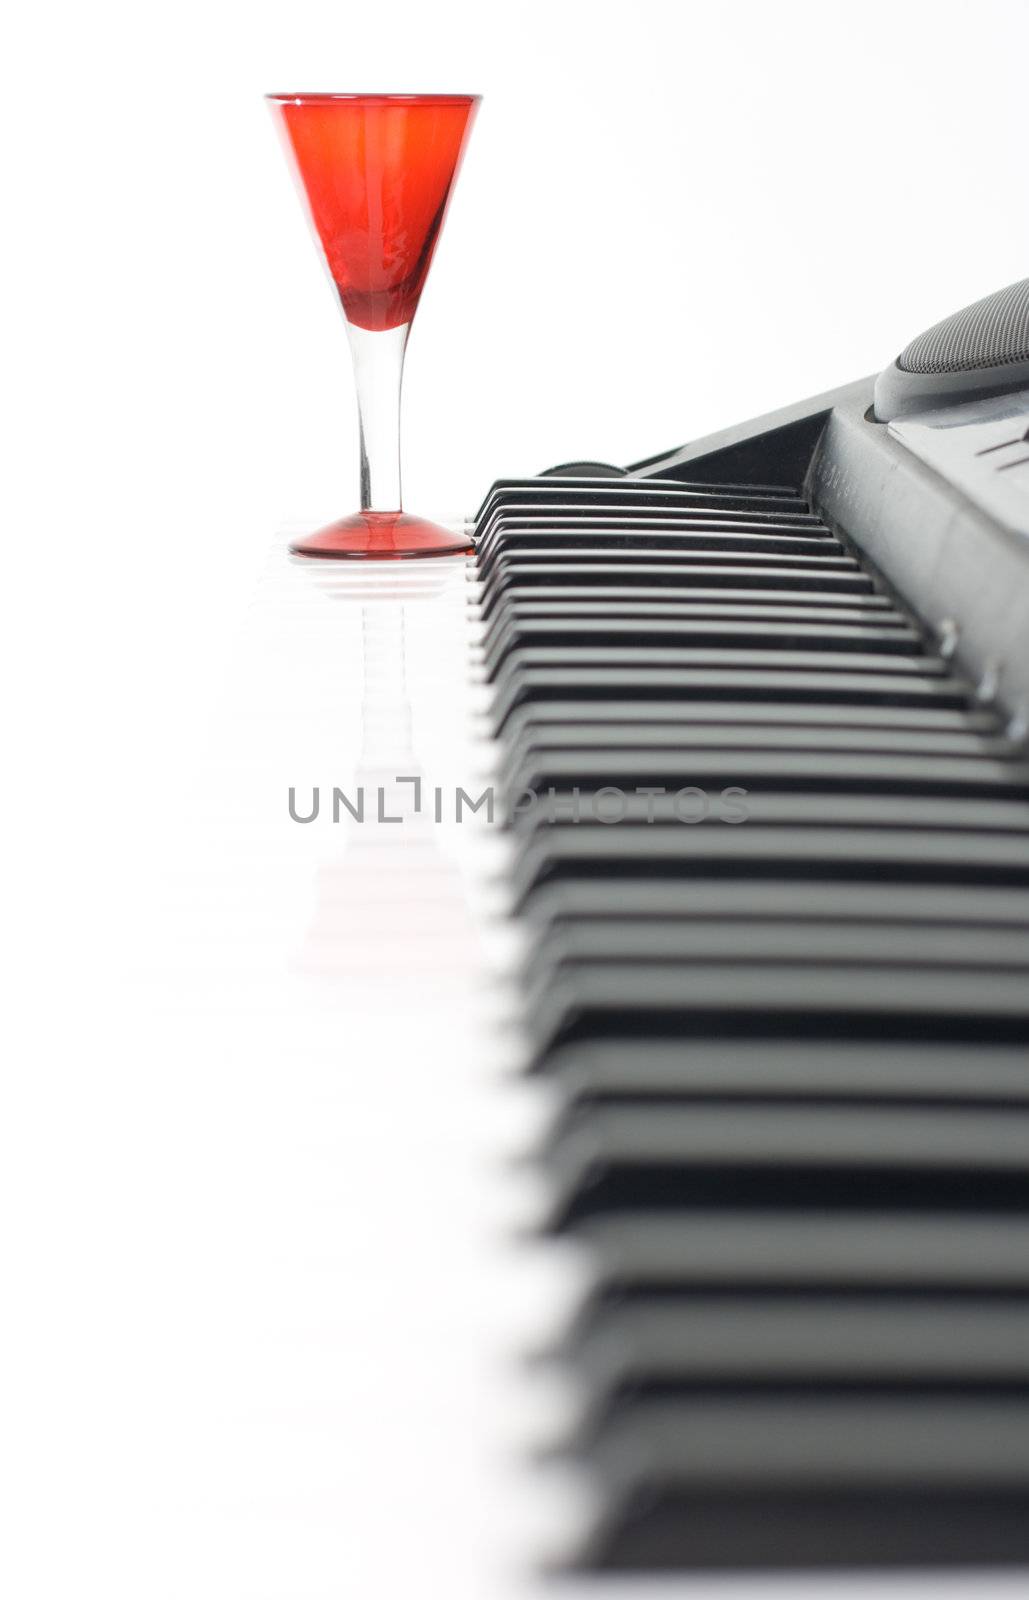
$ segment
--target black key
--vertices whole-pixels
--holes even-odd
[[[885,674],[938,679],[947,676],[945,665],[934,655],[898,656],[878,651],[799,650],[767,648],[722,650],[706,648],[667,648],[601,645],[584,642],[578,647],[558,645],[517,648],[512,650],[494,676],[505,683],[522,671],[573,668],[581,669],[613,667],[630,681],[635,671],[716,668],[726,674],[768,667],[781,672],[791,669],[800,672]]]
[[[524,705],[510,716],[505,729],[505,749],[511,751],[518,741],[558,729],[558,739],[567,728],[582,730],[584,738],[606,739],[608,728],[627,724],[646,738],[659,729],[661,739],[681,733],[684,739],[740,738],[745,744],[752,734],[754,748],[765,733],[775,739],[807,735],[819,740],[839,733],[841,739],[876,736],[881,730],[890,730],[885,737],[904,741],[925,735],[934,738],[1000,735],[1002,726],[994,713],[983,710],[952,709],[930,705],[916,707],[807,705],[760,700],[707,703],[686,696],[653,700],[618,698],[563,702],[550,699]],[[1013,748],[1024,755],[1024,744]]]
[[[495,630],[483,653],[492,674],[517,650],[559,648],[601,650],[610,656],[630,649],[663,648],[676,652],[688,648],[721,649],[734,657],[752,651],[837,652],[849,655],[864,652],[931,659],[938,667],[938,657],[924,658],[922,640],[913,630],[879,628],[866,625],[805,624],[796,622],[633,619],[510,619]]]
[[[746,1040],[633,1041],[632,1046],[598,1039],[549,1052],[540,1065],[571,1107],[608,1101],[796,1100],[959,1101],[966,1103],[1026,1103],[1029,1099],[1029,1056],[1023,1047],[947,1043],[893,1043],[872,1050],[862,1041]],[[986,960],[998,939],[1008,960],[1007,934],[975,928],[938,930],[914,928],[914,936],[924,938],[941,932],[944,943],[959,940],[965,950]],[[832,924],[824,931],[839,941],[850,931],[846,925]],[[897,930],[879,929],[861,934],[865,938],[882,938]],[[1021,929],[1016,938],[1024,953],[1029,929]]]
[[[800,624],[805,631],[820,627],[840,630],[858,628],[917,636],[899,613],[849,602],[826,604],[809,600],[804,604],[769,604],[764,593],[723,603],[682,599],[677,600],[583,599],[548,600],[536,598],[542,591],[532,589],[525,598],[507,599],[494,613],[484,632],[487,645],[504,629],[540,621],[555,622],[611,621],[625,624],[639,621],[708,626],[720,623],[746,624],[751,628],[785,624]]]
[[[748,556],[733,561],[716,553],[689,558],[679,551],[665,555],[648,551],[646,558],[619,560],[611,553],[595,559],[575,559],[576,552],[547,551],[545,557],[537,553],[530,559],[511,557],[494,571],[485,592],[488,604],[503,593],[528,592],[534,588],[581,584],[594,589],[605,580],[618,589],[633,587],[700,594],[714,590],[794,592],[806,591],[820,594],[873,595],[872,579],[855,566],[842,563],[807,563],[771,558],[767,564]]]
[[[495,484],[477,514],[476,525],[479,531],[486,531],[495,516],[521,504],[542,511],[574,504],[625,509],[630,512],[644,507],[665,508],[672,506],[701,508],[721,506],[743,510],[762,507],[808,510],[806,502],[794,491],[777,486],[692,484],[685,482],[566,479],[504,480]]]
[[[494,516],[486,530],[477,534],[476,564],[479,574],[486,573],[501,552],[546,548],[566,544],[579,549],[594,538],[599,546],[626,544],[644,546],[652,538],[659,547],[671,535],[695,540],[706,534],[718,540],[724,535],[748,538],[759,549],[765,539],[796,541],[798,548],[810,554],[848,554],[847,548],[825,525],[800,508],[768,505],[740,509],[727,505],[696,509],[687,507],[633,509],[568,507],[526,512],[520,506]]]
[[[990,971],[1019,972],[1029,967],[1029,929],[971,929],[946,925],[929,928],[916,924],[889,927],[841,922],[768,921],[741,926],[735,920],[689,919],[688,904],[679,918],[620,919],[616,917],[564,925],[539,934],[524,969],[525,981],[563,982],[566,970],[577,965],[609,963],[619,969],[636,965],[727,965],[735,961],[822,967],[835,964],[934,969],[976,967]]]
[[[918,966],[886,969],[840,962],[812,969],[811,965],[738,960],[674,969],[658,965],[564,967],[560,983],[536,985],[528,996],[528,1033],[539,1061],[563,1043],[601,1039],[616,1040],[631,1050],[634,1041],[748,1037],[888,1040],[937,1039],[1029,1044],[1029,988],[1023,972],[951,967],[933,970]]]
[[[641,1104],[591,1106],[566,1123],[544,1155],[544,1171],[554,1196],[550,1225],[559,1231],[575,1227],[582,1218],[626,1210],[692,1212],[729,1206],[843,1210],[892,1207],[915,1210],[1008,1210],[1029,1214],[1029,1109],[780,1105]]]
[[[629,794],[612,786],[605,789],[525,787],[515,780],[494,785],[495,808],[518,839],[578,820],[577,826],[613,825],[617,816],[622,827],[639,826],[662,829],[691,825],[709,828],[748,823],[795,829],[909,829],[920,831],[1026,833],[1029,821],[1025,802],[998,789],[998,799],[940,798],[934,793],[857,793],[812,786],[812,792],[753,790],[730,783],[701,790],[685,789],[674,792]]]
[[[843,1295],[876,1291],[1029,1296],[1029,1218],[1017,1213],[945,1210],[934,1213],[884,1209],[873,1201],[862,1211],[805,1212],[775,1204],[758,1210],[741,1207],[676,1212],[640,1209],[582,1217],[576,1228],[576,1240],[588,1250],[594,1284],[584,1315],[596,1304],[639,1296],[695,1294],[701,1292],[823,1292]]]
[[[1002,878],[986,883],[932,883],[915,879],[867,881],[869,875],[838,876],[833,873],[790,879],[782,872],[759,878],[717,876],[717,861],[714,872],[678,877],[663,874],[621,873],[615,876],[567,875],[530,890],[523,906],[531,928],[611,917],[640,919],[688,915],[692,918],[738,919],[740,923],[803,918],[868,924],[885,927],[913,922],[929,925],[945,922],[952,926],[1016,929],[1029,926],[1029,888],[1009,888]]]
[[[859,1395],[648,1399],[619,1410],[590,1446],[587,1459],[597,1478],[604,1508],[579,1565],[602,1570],[702,1568],[864,1566],[952,1563],[990,1564],[1029,1561],[1029,1400],[1004,1397],[887,1397]]]
[[[687,517],[637,518],[613,521],[594,518],[548,519],[545,523],[514,518],[500,520],[478,546],[478,570],[486,582],[494,566],[509,556],[545,552],[557,546],[567,550],[634,552],[688,550],[699,548],[742,551],[817,559],[847,558],[841,543],[805,517],[762,514],[744,516],[730,512],[713,512]]]
[[[523,574],[541,568],[550,572],[553,582],[567,565],[585,571],[600,564],[615,569],[623,583],[629,582],[628,573],[663,567],[704,572],[711,564],[744,575],[752,571],[778,575],[792,583],[804,576],[860,575],[861,570],[854,558],[840,552],[778,554],[773,550],[735,551],[719,544],[716,537],[687,540],[678,545],[652,539],[642,544],[605,544],[599,541],[580,545],[571,540],[551,543],[525,551],[500,552],[483,570],[483,581],[487,588],[495,584],[520,581]]]
[[[742,786],[745,790],[871,793],[909,794],[927,791],[941,798],[1005,795],[1012,799],[1029,797],[1029,765],[979,758],[888,754],[884,755],[752,750],[622,750],[551,752],[529,755],[511,775],[511,789],[566,792],[576,786],[583,796],[609,788],[628,794],[640,787],[661,788],[672,794],[689,787],[714,790],[721,786]],[[606,821],[621,806],[618,797],[599,820]],[[1029,810],[1025,810],[1020,825],[1029,825]]]
[[[636,1298],[621,1305],[609,1305],[578,1321],[555,1352],[587,1394],[592,1420],[640,1397],[697,1395],[712,1391],[749,1393],[849,1391],[864,1386],[888,1387],[892,1391],[936,1389],[1020,1391],[1029,1400],[1029,1300],[973,1302],[961,1297],[873,1296],[845,1299],[832,1296],[740,1295]]]
[[[615,667],[525,667],[496,686],[489,714],[495,735],[502,738],[507,720],[519,706],[544,701],[608,701],[630,695],[644,705],[655,702],[720,701],[739,703],[749,697],[754,704],[833,706],[842,710],[849,706],[866,707],[963,710],[971,702],[968,690],[951,678],[894,673],[884,669],[877,673],[844,670],[828,673],[769,663],[763,670],[736,668],[638,668],[629,673]]]
[[[597,879],[660,880],[721,877],[782,880],[791,875],[806,880],[828,879],[901,883],[929,882],[1004,887],[1029,886],[1029,841],[1023,837],[980,833],[927,832],[923,838],[904,830],[870,829],[850,831],[811,827],[804,832],[752,824],[664,828],[584,824],[539,832],[528,841],[514,871],[513,886],[516,906],[543,883]]]
[[[858,727],[720,726],[716,724],[639,723],[620,722],[597,726],[561,723],[536,728],[510,741],[496,772],[496,787],[508,793],[526,787],[525,771],[545,771],[556,760],[567,769],[562,787],[573,781],[581,786],[581,773],[570,773],[574,762],[585,771],[631,756],[650,763],[651,772],[670,756],[679,760],[702,756],[713,765],[723,758],[727,771],[758,756],[766,762],[778,757],[821,759],[824,770],[835,769],[837,761],[919,759],[930,769],[945,772],[952,757],[973,764],[978,757],[995,768],[1008,765],[1016,777],[1024,750],[1002,739],[992,740],[975,733],[939,733]],[[783,795],[775,796],[765,782],[752,796],[747,813],[750,819],[778,820],[786,815]],[[1010,815],[1018,786],[998,793]],[[754,809],[759,802],[772,808],[760,813]],[[935,807],[935,796],[925,798]]]
[[[668,712],[668,721],[600,720],[592,707],[588,725],[578,718],[539,727],[515,740],[509,727],[506,748],[508,763],[554,752],[589,755],[627,750],[658,752],[670,750],[822,752],[856,754],[918,753],[921,757],[982,757],[998,763],[1026,757],[1024,746],[1003,738],[992,738],[976,731],[932,731],[918,727],[901,729],[857,724],[840,727],[834,718],[823,725],[811,724],[791,725],[782,719],[755,726],[720,719],[701,721],[684,713],[679,718]]]
[[[693,584],[676,587],[621,584],[615,582],[538,584],[535,580],[524,587],[515,582],[483,591],[476,598],[482,616],[494,625],[509,615],[538,612],[544,607],[555,607],[557,614],[609,614],[626,615],[668,614],[751,617],[774,616],[781,611],[796,613],[799,620],[868,620],[879,626],[909,626],[909,622],[884,596],[870,592],[845,592],[840,594],[787,587],[782,589],[749,587],[728,595],[724,586],[711,588]]]

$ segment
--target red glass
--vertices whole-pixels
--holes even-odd
[[[431,263],[479,98],[475,96],[296,94],[268,96],[284,131],[317,236],[344,311],[353,354],[361,423],[361,511],[291,546],[304,555],[394,557],[457,553],[469,549],[466,539],[402,512],[399,460],[400,389],[406,340]]]

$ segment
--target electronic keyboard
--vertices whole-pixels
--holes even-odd
[[[261,1516],[248,1524],[268,1592],[600,1597],[742,1593],[1016,1593],[1029,1573],[1029,279],[921,336],[889,371],[621,470],[592,462],[493,484],[475,519],[472,559],[362,566],[271,555],[223,728],[224,792],[250,795],[229,847],[249,898],[245,924],[262,952],[255,1024],[283,1122],[275,1260],[292,1305],[271,1317],[273,1391],[290,1402],[246,1436],[260,1466]]]

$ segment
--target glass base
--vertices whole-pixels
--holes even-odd
[[[472,551],[471,541],[453,531],[401,512],[394,513],[366,511],[342,519],[314,533],[291,543],[290,550],[297,555],[333,559],[397,559],[466,554]]]

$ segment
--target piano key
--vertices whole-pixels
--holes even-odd
[[[729,603],[683,600],[624,600],[571,598],[559,601],[534,598],[543,591],[532,590],[529,598],[508,599],[493,615],[483,632],[484,642],[490,642],[506,627],[518,627],[534,622],[633,621],[659,622],[668,625],[691,625],[727,623],[746,624],[753,630],[762,625],[800,624],[807,629],[826,627],[833,629],[865,628],[880,633],[904,634],[913,632],[905,618],[889,610],[876,610],[853,603],[827,604],[813,603],[779,605],[767,603],[764,593]]]
[[[830,1566],[955,1562],[986,1564],[1029,1560],[1029,1399],[1004,1396],[886,1396],[859,1392],[851,1395],[642,1398],[618,1411],[589,1445],[584,1459],[597,1477],[604,1508],[579,1564],[588,1569],[673,1569],[681,1567]]]
[[[783,517],[802,518],[827,536],[829,529],[823,519],[799,496],[768,494],[741,494],[711,486],[662,490],[655,487],[641,493],[628,493],[613,486],[609,492],[565,490],[560,493],[534,488],[523,493],[505,494],[484,508],[474,527],[482,542],[511,516],[543,524],[552,517],[632,518],[637,517],[692,517],[715,514],[736,515],[779,515]]]
[[[541,503],[557,503],[570,497],[580,498],[584,496],[600,501],[612,500],[632,504],[650,499],[696,496],[716,498],[736,496],[745,501],[764,498],[789,500],[808,505],[799,490],[784,485],[721,481],[717,482],[657,477],[638,479],[623,476],[616,479],[583,475],[558,476],[546,474],[530,477],[497,479],[492,485],[477,514],[477,520],[482,521],[496,506],[504,504],[510,497],[531,497]]]
[[[581,762],[582,771],[569,771],[557,786],[563,793],[576,786],[582,794],[584,774],[592,768],[631,755],[649,764],[650,775],[670,757],[677,762],[703,756],[715,777],[720,759],[726,774],[754,759],[767,763],[777,758],[822,759],[824,770],[836,771],[837,761],[919,759],[933,771],[955,758],[974,764],[977,758],[1016,770],[1025,751],[1003,740],[990,740],[978,734],[938,734],[916,731],[834,728],[746,727],[631,725],[621,723],[599,729],[562,724],[537,729],[511,741],[506,754],[497,761],[492,775],[497,793],[515,798],[528,786],[524,774],[545,771],[558,759],[568,769]],[[747,820],[789,820],[794,801],[803,802],[806,790],[787,783],[780,794],[765,780],[758,791],[748,791]],[[654,793],[660,786],[648,780],[646,797],[625,791],[629,808],[623,821],[636,814],[636,820],[674,819],[673,792]],[[995,799],[986,801],[985,817],[999,804],[1006,819],[1016,816],[1021,802],[1015,785],[1010,789],[998,787]],[[946,813],[951,800],[926,792],[927,816]],[[811,807],[801,803],[800,814],[812,819]],[[861,817],[860,807],[850,815]]]
[[[998,798],[939,798],[931,792],[851,794],[845,790],[756,792],[732,785],[711,791],[616,796],[610,790],[494,788],[494,800],[501,813],[511,810],[510,835],[513,846],[551,832],[565,822],[581,828],[612,826],[674,832],[687,826],[708,831],[741,825],[798,830],[912,830],[916,832],[1026,835],[1027,825],[1025,802],[997,790]],[[680,882],[679,903],[685,905],[692,892],[680,886],[695,881],[692,874]],[[624,875],[619,871],[615,880],[620,886]],[[756,875],[755,884],[763,878],[763,869]]]
[[[871,787],[868,793],[840,778],[837,782],[774,785],[766,777],[760,789],[748,788],[744,772],[721,770],[701,788],[657,785],[652,767],[636,790],[624,788],[625,778],[602,787],[540,780],[541,766],[530,763],[498,775],[492,785],[496,810],[505,818],[514,840],[566,823],[580,827],[603,826],[667,828],[765,825],[788,828],[862,828],[1024,833],[1029,823],[1025,799],[1001,784],[981,794],[940,796],[934,790],[902,785]]]
[[[774,535],[780,534],[830,548],[843,549],[842,542],[816,517],[801,507],[770,503],[760,506],[733,507],[724,503],[700,507],[593,508],[572,502],[546,510],[514,505],[492,516],[487,527],[479,529],[476,550],[480,565],[487,564],[497,547],[510,540],[531,539],[534,543],[558,541],[571,534],[596,532],[601,538],[651,534],[726,529]]]
[[[589,1317],[579,1317],[552,1354],[571,1366],[590,1403],[590,1417],[609,1416],[617,1405],[647,1395],[690,1395],[730,1387],[742,1393],[831,1389],[886,1385],[894,1392],[905,1389],[1021,1389],[1029,1399],[1029,1301],[1018,1299],[972,1303],[965,1297],[939,1298],[869,1295],[844,1300],[834,1296],[741,1294],[640,1298],[599,1308]]]
[[[710,549],[826,560],[852,560],[841,543],[804,518],[763,515],[744,517],[733,513],[708,513],[695,517],[637,518],[607,522],[598,519],[550,520],[545,524],[505,518],[478,545],[478,568],[485,582],[495,566],[512,556],[531,554],[558,546],[566,550],[581,550],[602,554],[609,549],[618,553]]]
[[[992,798],[940,798],[933,792],[859,792],[811,788],[810,792],[785,787],[780,793],[766,786],[756,792],[728,782],[697,797],[681,790],[624,794],[617,800],[603,790],[578,787],[524,787],[517,776],[494,783],[495,803],[508,812],[510,832],[519,840],[567,822],[577,827],[604,826],[596,820],[619,818],[619,827],[724,827],[760,823],[778,827],[827,827],[877,829],[965,830],[1024,834],[1029,823],[1024,800],[1000,787]]]
[[[721,737],[759,740],[766,731],[775,737],[809,732],[818,740],[838,731],[843,739],[890,730],[889,738],[998,736],[1003,728],[994,711],[932,706],[909,707],[801,704],[757,700],[709,703],[684,696],[677,701],[616,698],[566,702],[547,700],[524,704],[507,719],[503,749],[509,753],[519,741],[540,734],[548,738],[552,730],[581,729],[584,736],[603,740],[609,727],[628,724],[648,739],[655,728],[688,739],[694,730],[698,739]],[[1022,753],[1025,744],[1011,742]]]
[[[871,620],[877,625],[908,626],[908,619],[893,608],[885,596],[869,591],[836,593],[794,588],[747,587],[727,596],[725,587],[706,588],[697,584],[640,586],[610,582],[548,584],[535,582],[523,586],[513,583],[488,589],[472,586],[472,594],[484,619],[495,623],[508,614],[530,613],[544,606],[554,606],[557,614],[604,614],[603,608],[612,607],[611,614],[640,615],[664,612],[688,615],[758,617],[786,610],[818,620]]]
[[[596,645],[585,643],[577,647],[559,645],[520,647],[513,649],[493,676],[500,685],[510,681],[520,672],[535,669],[601,669],[614,665],[631,688],[632,676],[637,670],[658,669],[667,670],[716,668],[727,674],[768,667],[783,672],[791,669],[798,672],[890,674],[895,677],[950,678],[943,663],[935,655],[898,656],[876,651],[799,650],[767,648],[730,650]]]
[[[858,567],[835,562],[802,564],[800,560],[760,563],[749,555],[735,561],[719,553],[647,552],[645,560],[618,559],[617,552],[608,551],[594,559],[584,559],[580,552],[555,550],[534,553],[531,558],[509,557],[495,567],[486,590],[487,599],[515,589],[523,593],[537,586],[569,586],[579,584],[594,589],[605,580],[618,588],[635,587],[699,593],[712,590],[810,591],[820,594],[874,595],[873,580]]]
[[[1001,793],[1022,801],[1029,795],[1029,764],[976,757],[926,757],[922,755],[825,753],[783,750],[665,750],[549,751],[527,755],[510,777],[513,794],[529,789],[541,794],[551,788],[562,794],[576,786],[583,797],[609,788],[630,793],[637,786],[660,787],[673,794],[687,787],[741,786],[746,789],[867,792],[914,793],[927,790],[940,798]]]
[[[659,757],[667,750],[820,752],[876,755],[917,752],[921,757],[980,757],[997,762],[1024,760],[1026,747],[1009,739],[969,730],[938,731],[910,727],[903,729],[859,724],[841,727],[834,720],[828,725],[786,723],[783,718],[753,727],[731,720],[701,721],[687,713],[663,723],[652,720],[600,720],[591,706],[588,726],[579,718],[534,727],[518,738],[508,729],[504,767],[511,768],[520,762],[557,751],[587,758],[627,750],[652,752]]]
[[[787,666],[770,660],[764,670],[730,667],[712,668],[654,667],[634,669],[631,674],[615,667],[526,667],[494,687],[488,714],[495,737],[502,737],[510,714],[530,701],[605,701],[630,695],[644,706],[649,702],[740,701],[748,695],[756,703],[819,705],[897,708],[965,709],[972,701],[968,690],[948,676],[906,676],[883,669],[877,673],[842,670],[829,674]]]
[[[679,827],[690,825],[707,827],[737,825],[743,816],[748,826],[764,824],[790,828],[864,828],[989,831],[1023,834],[1029,824],[1024,800],[999,787],[993,799],[940,798],[933,792],[902,792],[852,793],[844,789],[801,792],[795,789],[747,791],[744,797],[733,797],[728,784],[725,800],[719,787],[703,804],[707,812],[703,820],[684,823],[683,815],[695,810],[693,801],[677,801],[674,795],[626,795],[621,826]],[[533,811],[519,813],[513,818],[512,832],[522,836],[552,825],[551,816],[569,813],[576,804],[586,826],[598,810],[604,816],[611,798],[581,789],[577,799],[570,790],[546,789]],[[506,791],[513,807],[524,801],[525,795],[512,786]],[[731,805],[733,815],[728,824],[724,819]]]
[[[649,1462],[651,1479],[662,1471],[682,1485],[720,1485],[730,1492],[749,1484],[781,1488],[854,1486],[888,1491],[904,1484],[968,1489],[970,1485],[1018,1488],[1029,1510],[1029,1398],[950,1397],[930,1406],[913,1398],[841,1394],[783,1399],[762,1396],[676,1400],[665,1406],[644,1397],[613,1421],[608,1436],[598,1443],[598,1453],[618,1475],[638,1462]],[[635,1449],[616,1436],[636,1430]],[[1024,1528],[1025,1549],[1029,1552],[1029,1521]]]
[[[882,628],[860,624],[840,624],[779,622],[762,619],[757,622],[673,619],[509,619],[493,632],[485,647],[484,658],[492,674],[518,649],[549,649],[552,645],[623,652],[626,648],[667,647],[676,651],[692,647],[721,648],[735,656],[750,651],[814,651],[850,653],[867,652],[915,657],[923,655],[923,642],[915,630]]]
[[[476,554],[485,562],[497,544],[509,537],[532,536],[552,539],[567,532],[582,529],[628,532],[669,529],[697,529],[722,526],[777,531],[794,531],[802,537],[840,548],[842,541],[815,515],[800,503],[720,501],[617,506],[592,504],[575,498],[550,507],[514,501],[492,513],[477,529]]]
[[[789,1032],[805,1038],[944,1039],[1029,1043],[1029,988],[1021,971],[980,971],[971,966],[932,970],[917,966],[888,969],[840,962],[813,970],[809,965],[739,960],[673,970],[656,964],[620,968],[584,965],[563,970],[560,984],[538,985],[528,994],[526,1031],[537,1060],[566,1042],[597,1039],[619,1040],[629,1049],[635,1040],[716,1037],[780,1037]]]
[[[534,512],[575,504],[632,511],[645,507],[663,508],[672,507],[702,508],[722,506],[744,510],[763,506],[810,511],[806,501],[795,491],[778,486],[693,484],[675,481],[617,482],[609,480],[539,479],[503,480],[494,485],[477,513],[476,525],[479,530],[488,529],[493,518],[514,506],[524,505]]]
[[[850,1210],[870,1206],[921,1211],[957,1209],[1029,1211],[1029,1110],[928,1106],[711,1105],[641,1104],[591,1105],[564,1124],[541,1158],[553,1201],[548,1225],[558,1232],[574,1228],[583,1217],[629,1210],[695,1211],[735,1205]]]
[[[886,1209],[872,1200],[859,1211],[802,1211],[774,1202],[757,1210],[743,1206],[677,1212],[640,1209],[582,1217],[574,1232],[591,1263],[593,1287],[581,1313],[586,1318],[598,1304],[642,1296],[728,1292],[819,1291],[841,1295],[876,1291],[1029,1296],[1029,1218],[1016,1212],[964,1210],[921,1212]]]
[[[477,520],[476,525],[480,538],[512,518],[547,526],[553,518],[612,518],[619,521],[645,517],[705,516],[723,514],[748,516],[766,514],[805,519],[830,536],[829,524],[801,497],[784,497],[736,494],[720,491],[712,486],[707,490],[683,488],[662,492],[655,488],[641,493],[615,489],[607,496],[569,490],[559,496],[527,492],[507,496],[497,502]]]
[[[558,1087],[563,1101],[572,1106],[614,1099],[659,1100],[805,1099],[810,1100],[958,1100],[969,1103],[1029,1101],[1029,1056],[1022,1046],[917,1042],[891,1043],[871,1051],[864,1042],[783,1040],[718,1040],[634,1041],[630,1050],[621,1042],[596,1039],[549,1051],[538,1067]],[[978,952],[985,962],[998,936],[994,929],[926,929],[911,929],[916,939],[940,932],[946,942],[959,941],[973,960]],[[824,932],[839,942],[850,932],[845,925],[831,925]],[[879,928],[861,936],[879,940],[897,930]],[[1024,952],[1029,929],[1021,929],[1017,938]],[[782,925],[772,925],[777,938]]]
[[[924,966],[928,968],[980,966],[993,971],[1022,971],[1029,965],[1029,929],[977,929],[947,926],[928,928],[919,925],[884,927],[823,921],[815,923],[771,921],[742,928],[734,920],[690,920],[687,905],[681,918],[608,919],[563,926],[541,934],[534,944],[523,974],[525,982],[545,979],[560,984],[571,964],[608,962],[621,968],[637,964],[704,965],[739,961],[798,964],[809,963],[815,968],[835,963],[896,967]]]
[[[943,922],[955,926],[1029,927],[1029,888],[1008,888],[1002,879],[985,885],[972,882],[936,884],[920,881],[862,881],[862,877],[786,878],[783,873],[768,877],[727,879],[724,875],[705,875],[702,869],[693,877],[674,879],[628,873],[609,878],[568,876],[532,888],[523,907],[530,928],[612,916],[642,919],[687,913],[693,918],[735,918],[741,922],[780,919],[844,920],[887,926],[914,921],[929,925]]]
[[[752,573],[774,574],[796,585],[803,576],[830,579],[835,576],[865,577],[856,559],[843,553],[778,553],[766,550],[736,552],[719,544],[718,539],[705,537],[677,545],[651,540],[644,546],[597,542],[579,546],[572,539],[527,550],[498,552],[481,570],[485,585],[522,581],[523,574],[540,569],[549,571],[552,582],[564,576],[564,568],[573,566],[584,572],[595,566],[611,567],[621,574],[620,582],[630,582],[628,572],[648,572],[652,568],[703,572],[713,565],[743,577]]]
[[[513,902],[516,907],[544,883],[590,879],[680,879],[746,876],[782,880],[792,872],[798,878],[876,879],[896,884],[926,882],[1006,887],[1029,885],[1029,842],[1024,837],[975,833],[927,832],[923,838],[904,830],[871,829],[847,831],[813,827],[803,831],[748,824],[664,828],[583,824],[568,828],[543,830],[527,841],[512,877]]]

